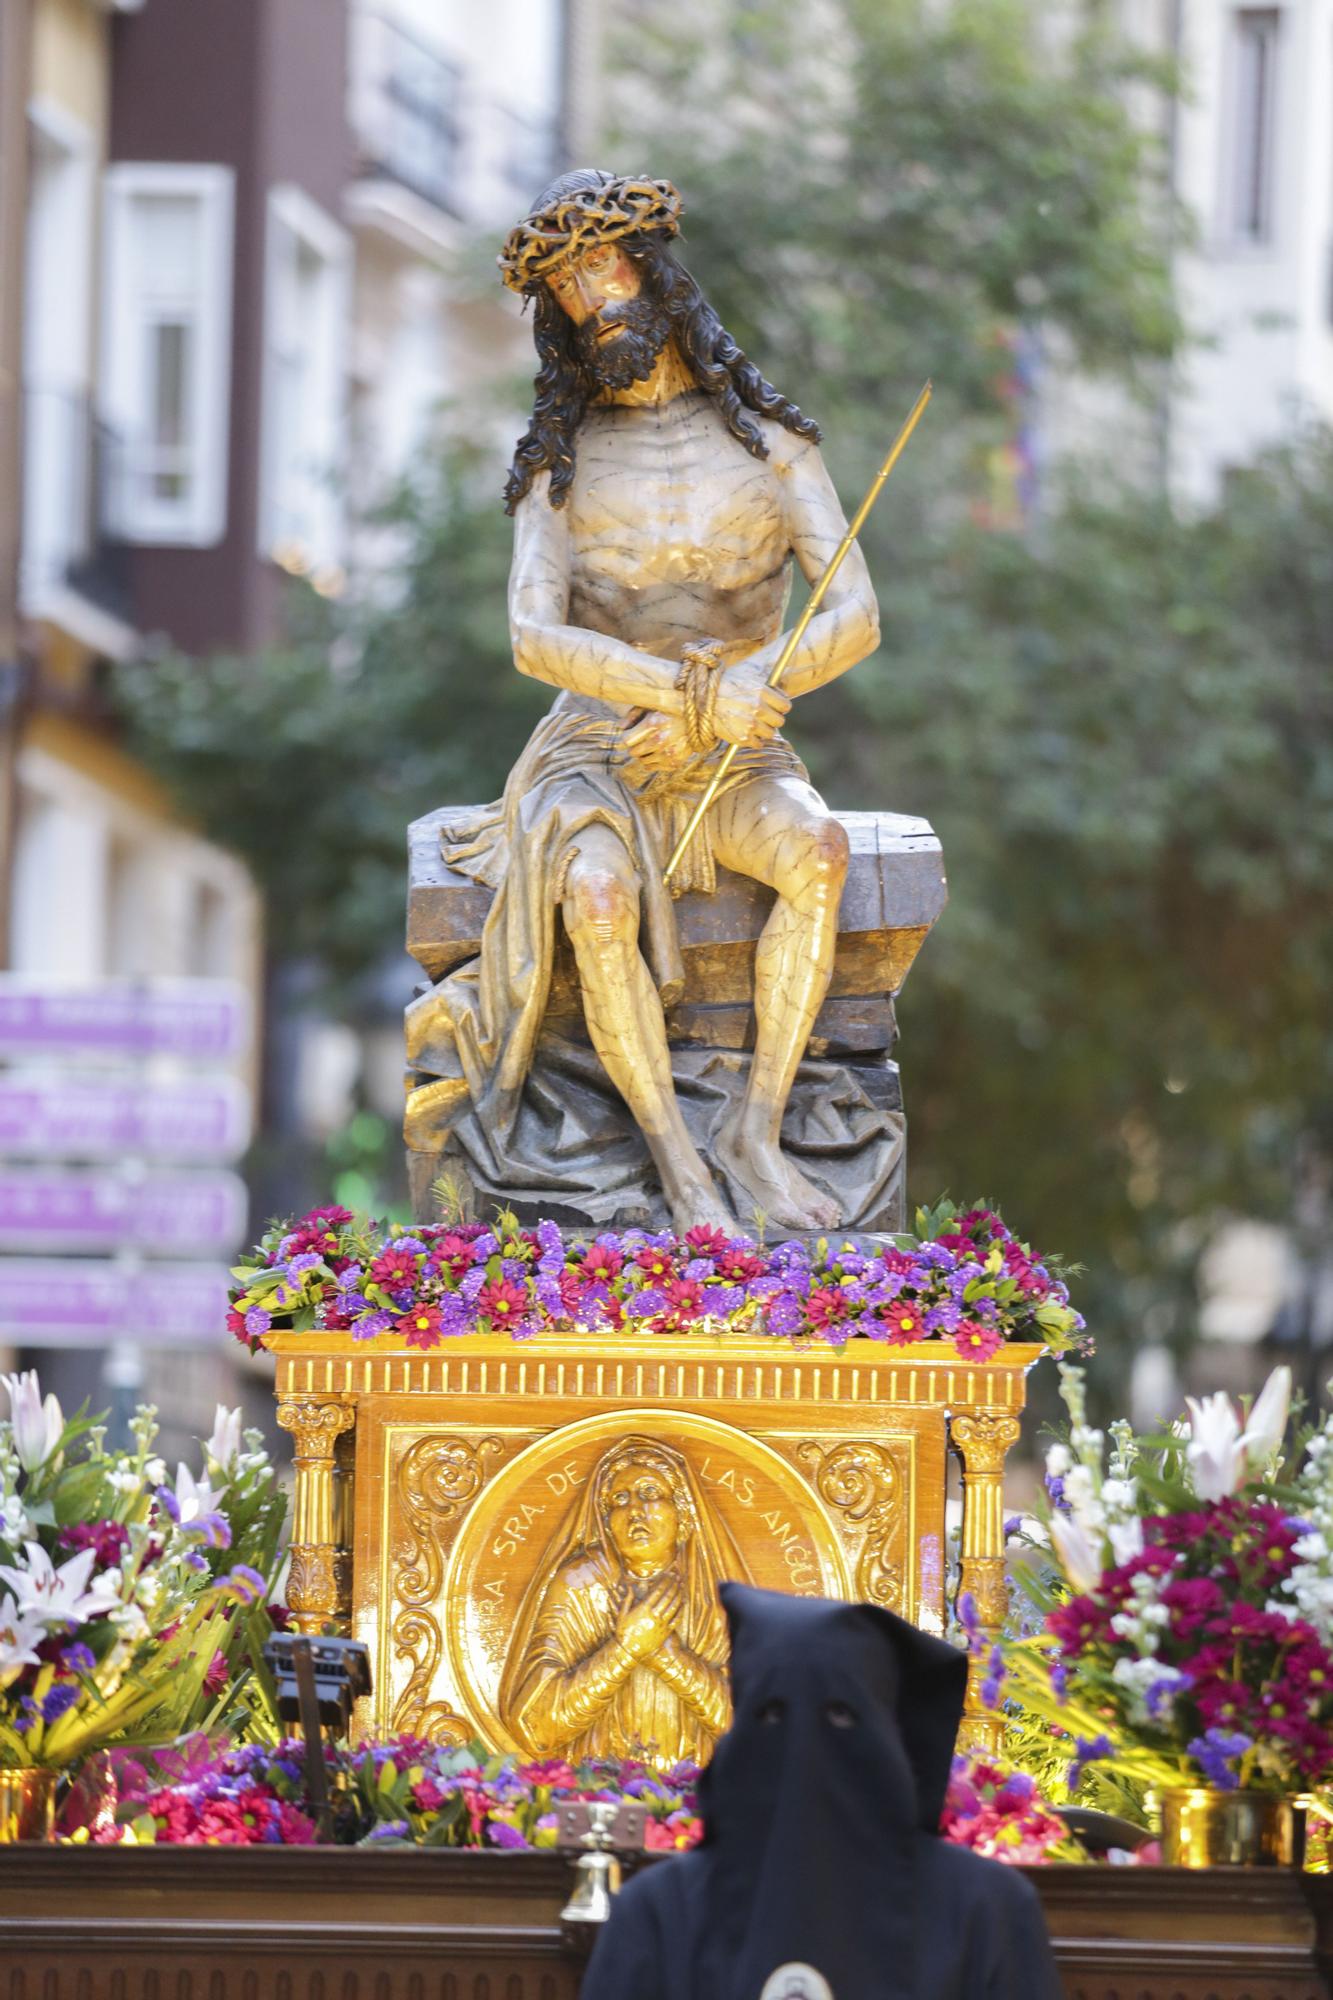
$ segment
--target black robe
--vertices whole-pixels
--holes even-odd
[[[721,1592],[731,1630],[734,1719],[701,1782],[705,1839],[694,1852],[646,1868],[625,1887],[594,1950],[582,1988],[582,2000],[1060,2000],[1062,1991],[1035,1892],[1018,1871],[945,1843],[937,1832],[965,1690],[966,1662],[960,1652],[877,1607],[794,1598],[728,1583]]]

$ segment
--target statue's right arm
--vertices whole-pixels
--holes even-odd
[[[567,623],[570,592],[570,529],[567,509],[553,509],[548,499],[549,473],[541,473],[516,509],[514,550],[509,587],[509,611],[514,660],[520,672],[539,681],[611,703],[642,707],[673,715],[684,714],[684,697],[676,687],[677,664],[644,652],[611,636]]]
[[[514,1707],[518,1732],[543,1754],[557,1749],[589,1724],[607,1706],[638,1665],[636,1658],[612,1633],[596,1638],[599,1624],[605,1633],[603,1617],[589,1611],[578,1586],[561,1577],[553,1583],[533,1632],[527,1664],[516,1692]]]

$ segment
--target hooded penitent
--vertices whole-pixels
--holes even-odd
[[[722,1592],[732,1637],[733,1726],[721,1740],[703,1783],[704,1842],[696,1852],[646,1869],[624,1891],[592,1957],[581,2000],[1019,2000],[1058,2000],[1061,1990],[1034,1892],[1017,1871],[948,1845],[936,1834],[965,1690],[966,1661],[956,1650],[877,1607],[798,1599],[727,1584]]]

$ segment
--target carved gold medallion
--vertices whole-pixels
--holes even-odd
[[[662,1762],[706,1756],[727,1718],[725,1628],[715,1588],[727,1578],[808,1595],[847,1596],[851,1584],[840,1546],[808,1485],[776,1452],[732,1427],[704,1417],[632,1409],[566,1425],[523,1450],[492,1480],[459,1529],[444,1589],[449,1663],[464,1705],[486,1741],[532,1756],[651,1756]]]

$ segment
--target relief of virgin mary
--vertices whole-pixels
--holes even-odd
[[[704,1762],[729,1715],[726,1627],[716,1592],[720,1581],[750,1577],[728,1530],[700,1494],[684,1457],[674,1448],[648,1436],[628,1436],[605,1452],[538,1570],[522,1605],[500,1688],[500,1715],[517,1740],[534,1755],[560,1755],[568,1759],[644,1756],[663,1766],[684,1758]]]

